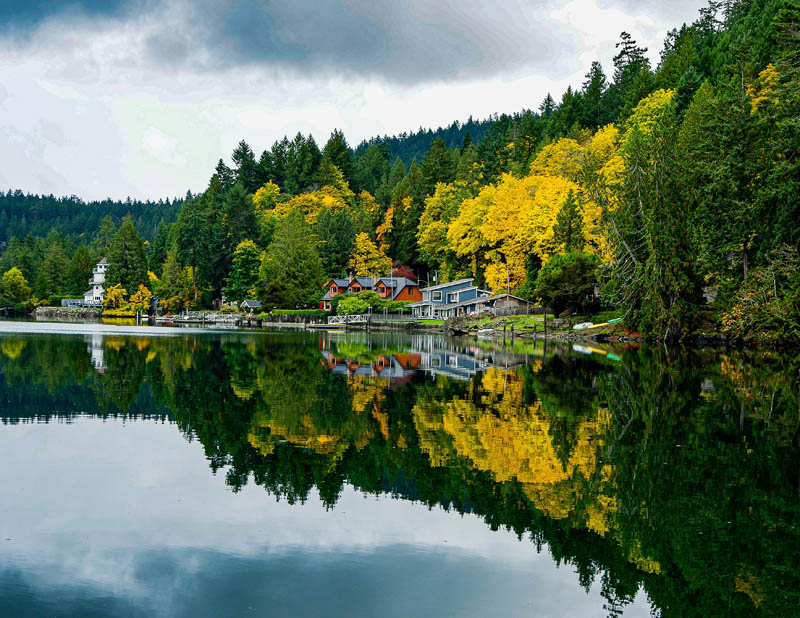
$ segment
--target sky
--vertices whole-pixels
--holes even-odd
[[[234,145],[244,138],[258,155],[284,135],[313,134],[321,148],[334,128],[342,129],[351,147],[370,137],[449,125],[453,121],[536,108],[549,91],[558,100],[567,86],[580,87],[592,60],[600,60],[609,77],[620,31],[629,31],[656,64],[666,31],[697,18],[703,0],[285,0],[4,0],[0,5],[0,189],[100,199],[160,199],[204,190],[219,157],[229,162]]]

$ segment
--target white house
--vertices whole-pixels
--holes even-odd
[[[93,277],[88,282],[91,288],[84,293],[84,304],[89,305],[96,305],[102,303],[104,296],[104,287],[106,272],[108,265],[107,259],[103,258],[92,271]]]

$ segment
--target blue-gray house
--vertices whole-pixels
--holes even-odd
[[[491,292],[473,285],[474,279],[469,278],[427,287],[421,290],[423,300],[409,305],[414,316],[436,319],[442,319],[459,315],[480,313],[486,308]]]

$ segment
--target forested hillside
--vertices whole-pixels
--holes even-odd
[[[124,217],[131,217],[144,239],[152,240],[161,219],[168,223],[176,221],[183,200],[161,200],[157,202],[132,200],[116,201],[109,199],[87,203],[74,196],[57,198],[53,196],[26,194],[18,190],[5,193],[0,192],[0,243],[11,241],[12,237],[23,238],[30,236],[46,236],[53,228],[61,235],[76,241],[82,238],[94,239],[100,230],[102,219],[107,215],[118,225]]]
[[[596,308],[616,308],[626,324],[654,338],[677,339],[693,334],[700,325],[716,324],[730,335],[782,339],[800,336],[800,170],[797,163],[800,150],[800,11],[797,0],[733,0],[709,3],[696,22],[670,31],[655,67],[635,40],[623,31],[612,68],[592,63],[583,81],[555,100],[548,94],[532,111],[492,119],[480,139],[457,124],[433,139],[423,156],[417,149],[428,133],[404,141],[372,140],[353,151],[337,129],[321,150],[312,137],[284,138],[257,156],[244,140],[233,153],[231,168],[220,159],[205,191],[184,201],[176,223],[162,226],[149,250],[149,279],[140,265],[120,269],[141,274],[120,282],[128,289],[152,285],[170,308],[203,305],[227,292],[229,298],[256,295],[271,306],[313,305],[325,278],[346,273],[377,274],[402,266],[427,279],[435,271],[439,281],[471,276],[494,290],[505,290],[561,308],[588,305],[587,289],[602,285],[601,300],[591,299]],[[0,265],[5,270],[20,263],[25,255],[7,251]],[[35,266],[19,265],[26,280],[39,279]]]

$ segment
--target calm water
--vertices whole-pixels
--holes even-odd
[[[73,332],[44,333],[50,325],[0,324],[0,557],[0,616],[650,616],[800,616],[799,357],[776,353],[670,352],[519,344],[506,349],[433,337],[187,332],[131,328],[119,334],[98,326],[59,327]]]

